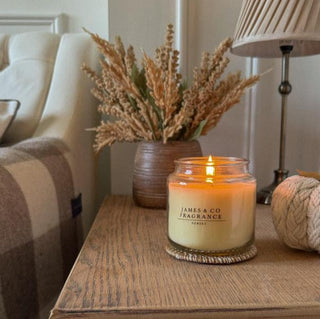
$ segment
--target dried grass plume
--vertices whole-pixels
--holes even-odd
[[[114,44],[88,31],[103,57],[100,62],[101,70],[99,74],[85,65],[81,67],[95,85],[91,93],[101,102],[97,111],[110,116],[113,120],[101,121],[100,125],[93,129],[96,133],[94,148],[98,152],[103,148],[116,142],[134,142],[144,140],[164,141],[163,143],[172,140],[191,140],[207,134],[209,130],[216,126],[223,114],[239,101],[245,90],[253,85],[259,80],[259,76],[255,75],[248,78],[241,78],[241,72],[230,74],[224,79],[220,79],[230,61],[225,55],[233,43],[230,38],[223,40],[213,53],[203,52],[200,65],[194,69],[192,84],[187,88],[178,69],[180,52],[173,48],[174,29],[170,23],[167,28],[164,44],[155,50],[153,59],[144,53],[141,68],[137,64],[134,48],[130,45],[126,50],[120,37],[116,37]]]

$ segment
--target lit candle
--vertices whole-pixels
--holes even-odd
[[[182,159],[176,162],[176,171],[169,176],[168,183],[168,236],[172,244],[180,248],[217,253],[232,250],[242,249],[253,244],[254,236],[255,216],[256,183],[254,178],[247,171],[247,161],[242,159],[215,157],[207,158],[194,158]]]

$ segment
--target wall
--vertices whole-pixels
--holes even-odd
[[[277,91],[280,80],[280,60],[270,59],[252,59],[233,56],[230,70],[241,70],[248,75],[253,69],[258,72],[263,72],[271,67],[273,71],[263,77],[258,85],[242,99],[241,103],[225,114],[218,126],[205,137],[200,139],[204,154],[243,156],[251,159],[251,170],[257,176],[259,187],[269,184],[273,177],[273,170],[278,168],[280,117],[280,97]],[[66,28],[67,32],[81,32],[82,25],[104,36],[113,39],[115,35],[120,34],[126,44],[131,43],[151,54],[152,49],[162,43],[166,25],[171,22],[175,24],[177,0],[67,0],[1,0],[0,9],[1,15],[12,15],[21,14],[32,15],[43,14],[52,15],[64,13],[68,16]],[[286,166],[293,175],[296,168],[307,170],[320,170],[320,127],[318,123],[320,117],[318,79],[320,71],[320,57],[293,58],[290,63],[290,80],[294,89],[289,96]],[[182,30],[187,41],[182,53],[186,60],[184,73],[190,78],[193,67],[199,63],[202,50],[212,50],[225,36],[232,36],[241,5],[241,0],[179,0],[188,6],[185,26]],[[105,150],[101,159],[104,170],[101,180],[104,185],[110,182],[107,173],[111,176],[111,193],[131,193],[131,188],[133,163],[136,144],[127,144],[116,144]],[[111,167],[108,162],[108,151],[111,155]]]
[[[176,1],[114,0],[109,0],[109,13],[110,17],[109,30],[110,40],[119,33],[125,41],[145,49],[147,53],[152,54],[154,48],[162,44],[167,23],[173,23],[177,30],[176,12],[177,14]],[[186,60],[184,73],[187,74],[187,78],[191,79],[193,67],[199,64],[202,51],[212,51],[225,37],[232,36],[242,1],[226,1],[198,0],[196,1],[181,1],[185,4],[188,2],[185,20],[185,29],[180,30],[184,33],[187,43],[186,48],[182,53]],[[248,133],[246,117],[248,119],[249,106],[242,102],[224,116],[218,126],[205,137],[201,137],[200,141],[204,154],[243,156],[247,158],[248,150],[245,141]],[[132,172],[136,145],[125,143],[123,144],[116,144],[111,147],[111,187],[112,193],[131,193]],[[246,72],[247,59],[233,56],[229,70],[241,70]],[[141,7],[148,2],[147,12],[145,7],[142,15]],[[130,7],[130,16],[127,17],[125,8]]]
[[[148,55],[152,55],[153,49],[159,45],[163,38],[166,25],[174,21],[175,17],[175,5],[173,0],[136,0],[132,1],[128,0],[111,0],[109,3],[109,37],[112,41],[116,35],[120,35],[125,45],[132,44],[136,49],[137,57],[139,54],[139,49],[142,48]],[[111,192],[114,194],[131,193],[132,183],[132,176],[135,152],[137,145],[132,143],[117,143],[111,146]]]
[[[58,15],[63,13],[67,15],[66,24],[66,32],[70,32],[74,33],[83,32],[81,27],[85,27],[88,29],[98,33],[105,37],[108,35],[108,0],[92,0],[88,1],[84,0],[53,0],[55,1],[47,0],[1,0],[0,7],[0,16],[17,15]]]
[[[250,168],[258,180],[258,187],[266,186],[273,181],[273,170],[278,168],[280,125],[280,97],[278,91],[281,75],[280,70],[281,64],[280,59],[254,59],[232,56],[229,70],[235,71],[239,69],[248,75],[252,72],[263,72],[272,67],[272,72],[265,75],[257,86],[245,95],[241,103],[225,114],[219,124],[205,137],[199,138],[204,154],[225,155],[239,156],[248,158],[251,162]],[[320,117],[318,79],[320,72],[320,56],[290,59],[290,80],[294,89],[289,97],[286,161],[286,168],[290,169],[290,174],[294,174],[296,168],[307,170],[320,170],[320,127],[317,123]],[[145,49],[148,53],[162,42],[165,28],[167,23],[171,22],[175,23],[176,4],[179,0],[174,1],[156,0],[109,0],[109,34],[111,39],[117,34],[121,35],[124,41]],[[187,43],[186,49],[181,52],[186,59],[187,77],[191,78],[193,66],[198,65],[202,50],[213,50],[221,40],[228,36],[232,37],[241,6],[241,0],[182,0],[181,2],[188,6],[185,27],[182,31],[186,35]],[[111,189],[113,193],[131,193],[132,171],[136,144],[115,144],[111,149]]]

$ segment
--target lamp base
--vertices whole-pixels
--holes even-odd
[[[257,203],[261,204],[270,205],[272,200],[272,196],[273,192],[278,185],[288,177],[289,170],[281,170],[277,169],[279,170],[274,170],[274,179],[273,183],[268,186],[263,188],[257,192]]]

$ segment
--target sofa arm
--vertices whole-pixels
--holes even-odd
[[[36,317],[37,312],[54,299],[63,285],[64,280],[68,274],[78,252],[79,224],[79,217],[73,217],[71,202],[75,194],[71,169],[68,160],[70,153],[68,149],[61,140],[49,138],[33,138],[10,147],[0,147],[0,223],[1,227],[0,236],[0,290],[1,294],[0,298],[3,302],[6,313],[2,317],[15,318]]]

